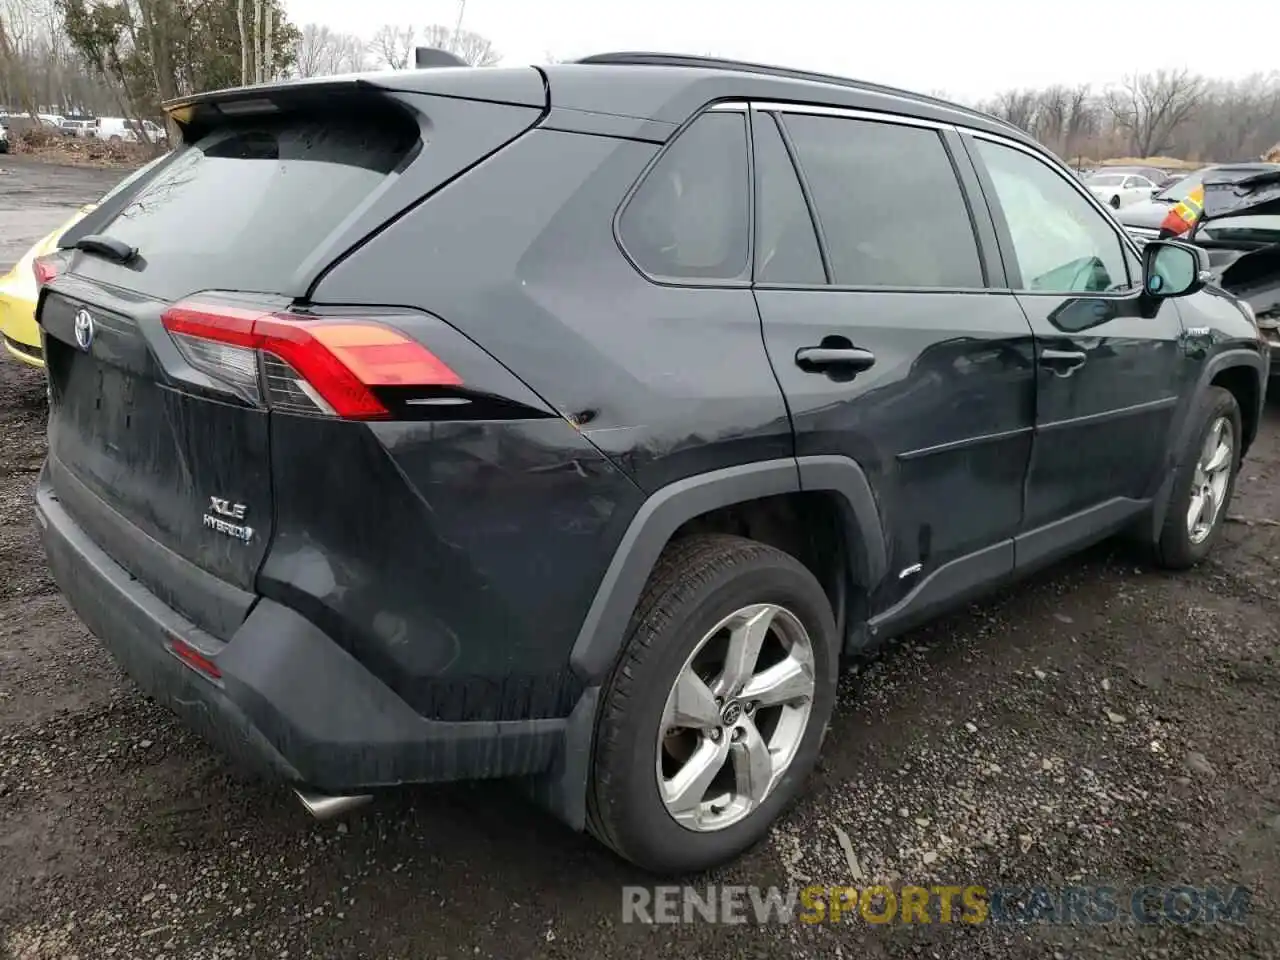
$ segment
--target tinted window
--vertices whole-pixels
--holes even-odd
[[[826,279],[812,219],[793,165],[774,119],[767,115],[758,115],[754,126],[756,175],[758,194],[756,260],[755,279],[761,283],[823,284]]]
[[[981,288],[984,284],[975,238],[964,198],[939,134],[922,128],[833,117],[793,114],[784,118],[813,196],[828,248],[834,282],[844,285],[955,288]]]
[[[277,292],[302,262],[388,177],[418,140],[416,126],[372,115],[360,120],[332,116],[321,119],[266,119],[219,128],[183,150],[138,193],[101,232],[138,248],[146,267],[129,275],[129,286],[170,300],[197,290],[218,288],[258,292]]]
[[[1050,166],[1024,152],[982,140],[975,140],[980,156],[985,163],[1010,232],[1023,290],[1052,293],[1113,291],[1128,288],[1129,280],[1121,240],[1104,216]]]
[[[731,279],[741,277],[746,270],[749,244],[749,185],[745,115],[733,112],[711,112],[699,117],[666,151],[628,203],[619,222],[622,243],[641,268],[654,276],[689,279]]]

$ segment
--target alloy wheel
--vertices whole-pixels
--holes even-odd
[[[666,701],[658,737],[656,767],[658,792],[670,816],[687,829],[703,832],[721,830],[745,818],[764,802],[790,766],[803,740],[811,714],[815,689],[813,645],[806,628],[792,612],[776,604],[753,604],[728,615],[701,639],[679,672]]]
[[[1202,543],[1214,528],[1224,503],[1234,461],[1234,432],[1230,419],[1220,416],[1213,422],[1200,452],[1193,477],[1187,515],[1187,531],[1192,544]]]

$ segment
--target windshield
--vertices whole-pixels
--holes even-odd
[[[1175,203],[1182,201],[1197,187],[1203,183],[1204,176],[1211,171],[1198,171],[1189,175],[1154,194],[1154,199],[1165,200]]]
[[[1089,178],[1089,185],[1114,186],[1118,186],[1122,184],[1126,178],[1122,175],[1107,174],[1105,175],[1095,175]]]

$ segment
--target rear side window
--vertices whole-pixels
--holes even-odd
[[[758,199],[755,279],[761,283],[825,284],[826,278],[813,222],[791,159],[773,117],[762,114],[756,117],[754,125],[756,175]]]
[[[784,119],[812,194],[824,235],[835,284],[865,287],[981,288],[985,286],[976,240],[965,200],[944,144],[936,131],[912,126],[815,115],[789,114]]]
[[[419,139],[416,126],[371,113],[367,118],[272,118],[220,127],[184,149],[101,231],[138,249],[143,267],[130,273],[126,286],[168,300],[206,288],[275,293],[318,246],[400,166]]]
[[[696,119],[661,156],[625,207],[619,222],[619,235],[624,248],[642,270],[654,277],[691,280],[738,279],[746,272],[749,249],[749,186],[746,117],[737,112],[709,112]]]

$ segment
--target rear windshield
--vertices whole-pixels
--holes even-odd
[[[1157,196],[1179,202],[1187,197],[1195,187],[1208,183],[1234,183],[1262,173],[1280,170],[1280,165],[1260,165],[1250,167],[1206,168],[1196,172],[1160,192]]]
[[[1232,242],[1280,243],[1280,214],[1263,214],[1251,216],[1247,215],[1227,217],[1205,223],[1197,237],[1222,242]]]
[[[418,142],[418,129],[407,119],[397,124],[382,113],[364,118],[274,118],[240,122],[219,128],[184,149],[101,232],[138,249],[140,260],[112,281],[162,299],[175,299],[200,290],[221,289],[268,293],[279,291],[305,259],[399,167]],[[83,266],[84,272],[95,275],[110,266],[101,261]]]

